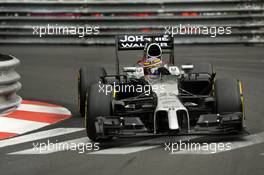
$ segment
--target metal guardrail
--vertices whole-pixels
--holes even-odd
[[[151,32],[149,33],[163,33],[168,26],[175,27],[180,25],[178,24],[211,27],[217,26],[232,27],[232,35],[223,35],[213,38],[207,36],[195,35],[190,35],[186,36],[176,35],[175,44],[234,43],[264,43],[264,0],[157,0],[153,1],[133,0],[102,0],[98,1],[86,0],[71,1],[61,0],[49,0],[38,1],[34,0],[14,1],[6,1],[0,0],[0,43],[14,43],[69,44],[114,44],[114,35],[119,34]],[[38,37],[37,35],[33,35],[33,26],[46,26],[47,24],[54,26],[98,26],[100,30],[99,35],[89,35],[81,38],[76,35],[67,36],[65,35],[58,35]]]
[[[16,58],[12,56],[8,55],[4,55],[0,54],[0,113],[1,115],[5,115],[6,113],[11,112],[19,106],[22,100],[21,97],[16,94],[16,93],[21,87],[21,83],[18,82],[19,78],[20,80],[20,75],[15,71],[15,67],[19,65],[20,61]]]

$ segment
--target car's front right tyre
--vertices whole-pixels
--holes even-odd
[[[238,125],[238,128],[241,129],[243,128],[244,112],[244,101],[242,83],[239,81],[235,79],[229,78],[224,78],[220,79],[217,79],[214,84],[214,95],[216,99],[216,112],[219,114],[232,113],[241,112],[243,117],[242,119],[242,123]]]

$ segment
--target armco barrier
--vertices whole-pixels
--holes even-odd
[[[4,55],[0,54],[0,114],[2,115],[8,112],[10,112],[17,108],[20,103],[21,103],[22,99],[15,93],[21,88],[21,84],[17,81],[20,79],[20,75],[15,71],[15,67],[19,65],[20,61],[14,57],[9,55]]]
[[[165,32],[165,27],[171,26],[174,27],[181,25],[210,26],[215,26],[232,27],[232,35],[223,35],[213,38],[208,36],[194,35],[183,36],[181,35],[176,35],[175,44],[235,43],[264,43],[264,0],[154,0],[132,0],[78,0],[74,1],[64,0],[44,0],[40,1],[34,0],[15,1],[5,0],[0,0],[0,43],[30,43],[53,44],[114,44],[114,37],[116,34],[155,33],[161,33]],[[98,26],[101,33],[94,35],[88,35],[84,37],[78,37],[78,35],[54,35],[39,37],[33,34],[33,27],[38,26],[46,26],[47,24],[54,26]]]

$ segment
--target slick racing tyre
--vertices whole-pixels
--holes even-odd
[[[240,112],[244,115],[244,104],[243,91],[241,82],[235,79],[225,78],[227,79],[218,79],[215,81],[214,88],[214,95],[216,99],[216,112],[219,114],[231,113]]]
[[[107,94],[107,95],[103,92],[99,92],[99,84],[97,83],[91,85],[89,91],[86,96],[86,100],[85,119],[85,124],[87,135],[92,141],[94,141],[98,138],[96,133],[95,122],[97,116],[111,116],[112,112],[111,105],[111,94]],[[103,139],[107,139],[109,138],[105,138]]]
[[[78,72],[78,109],[82,117],[85,113],[85,98],[87,90],[89,92],[90,85],[93,83],[97,83],[100,81],[100,77],[106,75],[106,72],[104,68],[100,67],[91,67],[83,66]]]

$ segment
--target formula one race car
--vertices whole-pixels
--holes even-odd
[[[215,73],[211,64],[207,63],[189,64],[178,66],[174,65],[174,38],[164,35],[158,35],[154,36],[150,35],[125,35],[116,37],[116,75],[107,75],[105,69],[101,67],[94,68],[88,67],[82,67],[79,71],[78,91],[79,93],[79,111],[85,118],[85,123],[88,136],[91,140],[106,139],[122,136],[155,135],[216,134],[239,133],[243,131],[245,118],[244,113],[244,105],[243,90],[241,81],[231,78],[215,78]],[[120,74],[120,70],[118,53],[123,50],[143,50],[143,57],[135,66],[129,67],[123,67],[124,74]],[[166,53],[168,57],[168,63],[163,60]]]

